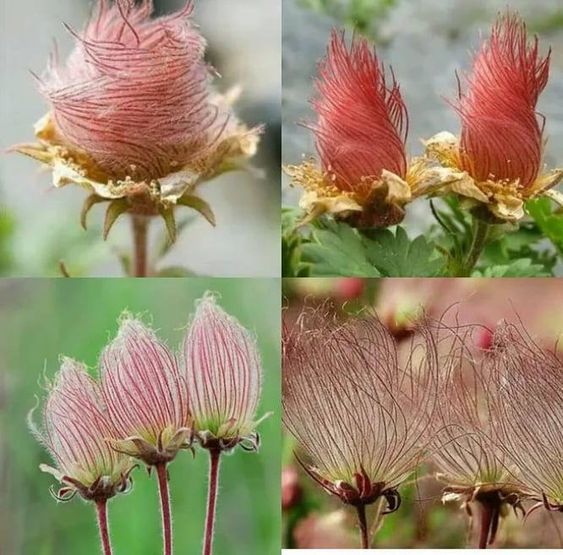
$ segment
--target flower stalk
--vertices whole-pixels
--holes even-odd
[[[112,555],[112,549],[109,535],[109,531],[107,509],[107,499],[102,499],[96,502],[96,508],[98,524],[101,542],[104,555]]]
[[[369,539],[367,522],[366,513],[366,506],[363,504],[361,504],[356,506],[361,538],[362,549],[369,549]]]
[[[220,461],[221,450],[217,449],[209,449],[210,458],[209,463],[209,474],[208,497],[204,542],[203,555],[212,555],[213,551],[213,539],[216,514],[216,507],[218,490]]]
[[[159,492],[161,507],[162,527],[164,547],[163,551],[164,555],[172,555],[173,549],[172,524],[169,489],[167,465],[166,463],[161,463],[156,465],[156,471],[158,480]]]
[[[471,242],[463,264],[457,277],[470,277],[471,273],[478,261],[489,238],[491,229],[491,225],[478,218],[474,217],[472,231]]]
[[[134,250],[134,267],[133,269],[135,277],[147,277],[148,273],[148,236],[149,218],[141,215],[133,215],[131,221],[132,221]]]

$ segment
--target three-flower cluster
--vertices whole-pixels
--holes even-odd
[[[62,485],[54,494],[59,501],[69,500],[77,494],[97,506],[103,546],[106,554],[111,553],[106,513],[108,500],[130,488],[132,472],[139,462],[157,474],[161,499],[165,555],[172,554],[172,536],[167,467],[182,449],[203,449],[210,453],[210,490],[204,553],[211,554],[220,454],[234,450],[239,445],[246,450],[258,451],[259,441],[255,417],[260,397],[262,375],[259,355],[254,337],[232,317],[221,309],[212,295],[206,294],[201,300],[178,353],[173,353],[145,323],[127,314],[123,315],[117,337],[103,350],[100,361],[99,379],[94,379],[82,363],[66,358],[50,387],[43,411],[43,424],[40,428],[31,422],[33,431],[51,454],[55,466],[41,465],[41,469],[54,475]]]
[[[549,511],[563,511],[563,361],[552,351],[536,343],[522,327],[503,322],[491,331],[491,340],[485,348],[476,348],[476,339],[483,330],[480,326],[449,327],[440,322],[422,321],[411,339],[396,340],[374,314],[366,313],[341,319],[325,306],[318,310],[305,309],[298,321],[284,331],[283,386],[284,425],[298,442],[297,459],[315,483],[357,512],[363,548],[370,547],[380,516],[400,508],[400,486],[430,466],[444,485],[442,501],[459,502],[470,516],[477,510],[480,528],[479,547],[494,543],[501,520],[510,510],[526,515],[543,508]],[[372,505],[380,509],[376,522],[368,522],[366,508]]]
[[[548,82],[550,55],[541,56],[537,37],[530,43],[525,23],[518,15],[509,12],[498,18],[488,39],[483,42],[474,57],[472,71],[459,83],[459,98],[451,103],[461,118],[461,138],[444,131],[425,141],[425,154],[409,161],[406,150],[408,123],[407,108],[394,75],[389,79],[382,64],[366,39],[354,38],[348,47],[343,33],[334,31],[316,81],[317,94],[312,103],[318,119],[310,127],[314,134],[320,166],[313,159],[285,169],[295,183],[304,189],[300,204],[306,213],[305,222],[325,213],[331,214],[355,227],[365,228],[395,225],[403,219],[406,205],[417,198],[453,194],[458,195],[468,206],[494,222],[516,221],[524,217],[524,201],[546,195],[561,204],[561,197],[553,189],[563,178],[562,168],[545,173],[542,163],[545,138],[536,110],[538,98]]]

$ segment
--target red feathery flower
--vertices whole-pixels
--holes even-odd
[[[141,459],[149,466],[168,463],[175,457],[179,449],[185,448],[190,434],[189,423],[188,394],[185,378],[181,375],[175,355],[141,322],[126,316],[121,323],[118,335],[102,353],[101,362],[101,389],[109,418],[118,434],[118,441],[111,442],[115,449]]]
[[[498,19],[488,40],[483,43],[474,60],[472,73],[468,79],[468,91],[460,96],[458,111],[462,119],[462,129],[460,151],[462,168],[478,181],[497,181],[518,182],[524,188],[531,186],[539,175],[542,159],[542,130],[536,112],[536,105],[540,94],[546,86],[549,73],[550,56],[541,57],[537,37],[529,44],[525,22],[518,16],[510,13]]]
[[[56,131],[69,144],[87,153],[109,175],[123,179],[127,176],[137,179],[157,179],[179,169],[196,156],[220,133],[215,123],[226,120],[210,102],[208,69],[203,59],[206,42],[188,18],[193,10],[191,0],[179,13],[151,20],[152,0],[143,0],[139,5],[133,0],[100,0],[96,14],[81,33],[74,33],[78,43],[64,66],[54,58],[40,84],[40,90],[51,104]]]
[[[394,76],[390,85],[386,80],[384,68],[366,39],[355,39],[347,49],[343,32],[333,31],[326,56],[319,66],[319,76],[316,82],[318,97],[313,102],[313,106],[318,115],[318,122],[313,128],[323,169],[334,177],[334,185],[345,192],[361,188],[362,179],[368,177],[379,179],[384,169],[405,179],[407,168],[405,145],[408,127],[407,111]]]

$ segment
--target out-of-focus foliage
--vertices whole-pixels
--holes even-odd
[[[218,292],[223,307],[256,333],[264,367],[264,390],[258,414],[273,410],[274,414],[259,426],[262,442],[259,454],[237,452],[223,461],[216,534],[216,552],[237,555],[278,555],[280,538],[279,493],[280,458],[279,323],[280,305],[278,280],[222,280],[200,279],[94,280],[43,279],[39,280],[3,280],[0,284],[0,466],[0,534],[2,555],[98,553],[99,543],[93,507],[77,499],[67,503],[56,503],[48,493],[54,478],[39,471],[38,464],[50,462],[48,455],[30,434],[26,424],[27,413],[35,404],[35,395],[42,395],[43,374],[51,378],[58,368],[61,353],[84,361],[95,369],[100,350],[117,331],[117,319],[123,309],[143,315],[174,348],[179,344],[196,301],[207,290]],[[143,468],[133,473],[134,484],[132,492],[111,501],[109,507],[111,531],[115,553],[154,555],[162,551],[157,489],[154,477],[149,477]],[[178,553],[199,553],[201,548],[207,489],[207,456],[199,450],[194,460],[189,452],[182,453],[170,467],[175,545]]]
[[[4,274],[9,271],[13,264],[13,254],[11,250],[11,242],[15,228],[15,223],[11,215],[6,208],[0,207],[0,274]]]
[[[380,23],[388,14],[391,9],[397,4],[398,0],[300,0],[305,7],[330,16],[339,22],[354,28],[362,34],[371,35],[375,38],[378,34],[378,27]]]

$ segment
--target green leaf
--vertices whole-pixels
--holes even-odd
[[[519,259],[521,260],[516,260],[509,264],[505,265],[492,266],[481,271],[475,271],[472,275],[476,277],[498,278],[499,277],[547,277],[551,275],[550,273],[546,271],[544,266],[539,264],[533,264],[531,259]]]
[[[364,240],[356,231],[346,224],[328,220],[324,220],[321,228],[315,229],[312,233],[312,242],[301,246],[303,259],[312,264],[310,276],[317,276],[380,277],[380,273],[369,261]]]
[[[545,236],[553,243],[560,253],[563,253],[563,215],[552,212],[552,204],[550,200],[546,198],[538,198],[540,199],[529,200],[526,204],[526,210],[530,216],[536,223]]]
[[[179,200],[178,198],[177,204],[183,206],[191,208],[195,210],[200,214],[214,227],[216,226],[216,219],[214,214],[209,204],[203,199],[194,195],[192,195],[185,193]]]
[[[419,236],[411,241],[403,227],[397,226],[395,234],[387,229],[370,231],[366,243],[368,259],[372,265],[376,267],[383,276],[392,277],[433,277],[441,274],[445,260],[436,250],[433,244],[427,242],[424,236]]]
[[[302,246],[311,240],[304,230],[298,228],[298,222],[302,215],[300,210],[287,208],[282,210],[282,265],[283,277],[303,277],[308,275],[310,267],[302,262]]]
[[[104,240],[106,240],[113,226],[117,220],[120,216],[128,211],[129,205],[126,199],[117,199],[110,202],[106,211],[103,230],[103,236]]]

